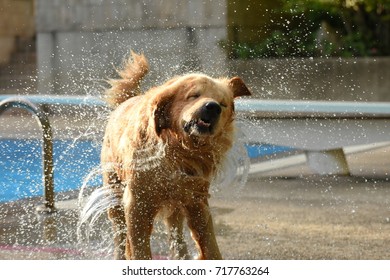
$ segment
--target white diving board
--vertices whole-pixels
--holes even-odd
[[[311,101],[269,100],[247,99],[240,99],[236,101],[237,118],[245,120],[241,124],[241,128],[250,143],[265,143],[290,147],[305,150],[308,165],[316,172],[320,174],[334,174],[349,175],[349,170],[343,148],[348,146],[369,144],[390,141],[390,103],[384,102],[345,102]]]

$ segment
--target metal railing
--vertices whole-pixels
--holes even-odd
[[[54,187],[53,164],[53,146],[52,131],[47,114],[44,112],[37,106],[25,98],[18,97],[12,98],[8,98],[0,102],[0,115],[8,109],[13,108],[19,108],[27,111],[33,114],[42,129],[43,135],[42,160],[43,168],[44,199],[44,204],[37,207],[37,212],[41,214],[48,214],[53,213],[56,211],[54,199]]]

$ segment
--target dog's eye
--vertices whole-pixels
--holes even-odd
[[[187,97],[187,100],[194,100],[198,98],[199,96],[200,98],[200,94],[199,93],[195,93],[190,95]]]

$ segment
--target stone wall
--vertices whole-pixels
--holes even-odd
[[[89,31],[128,30],[151,28],[176,28],[182,26],[205,27],[215,26],[219,27],[226,24],[225,14],[226,8],[225,1],[201,0],[144,0],[142,1],[136,0],[37,0],[37,32],[65,31]]]
[[[148,79],[149,84],[160,82],[171,76],[190,70],[199,70],[212,74],[219,73],[226,74],[225,55],[222,49],[218,47],[219,41],[226,39],[226,6],[225,1],[201,0],[170,0],[154,1],[122,0],[118,1],[100,0],[37,0],[37,36],[39,79],[39,90],[43,93],[70,94],[92,94],[96,91],[101,91],[101,87],[106,85],[102,80],[115,76],[115,67],[119,67],[131,48],[137,52],[143,52],[151,61],[151,72]]]
[[[10,59],[11,54],[14,49],[17,38],[26,39],[33,37],[35,33],[34,16],[34,0],[0,0],[0,65],[8,63]]]

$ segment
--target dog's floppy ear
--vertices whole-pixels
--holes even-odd
[[[159,137],[162,131],[162,130],[170,127],[170,110],[173,100],[173,96],[175,96],[171,93],[166,93],[159,95],[156,99],[154,103],[154,110],[153,114],[154,120],[155,132]]]
[[[242,96],[250,96],[252,95],[250,91],[245,84],[241,78],[237,77],[233,77],[233,78],[229,80],[229,85],[232,89],[234,98]]]

